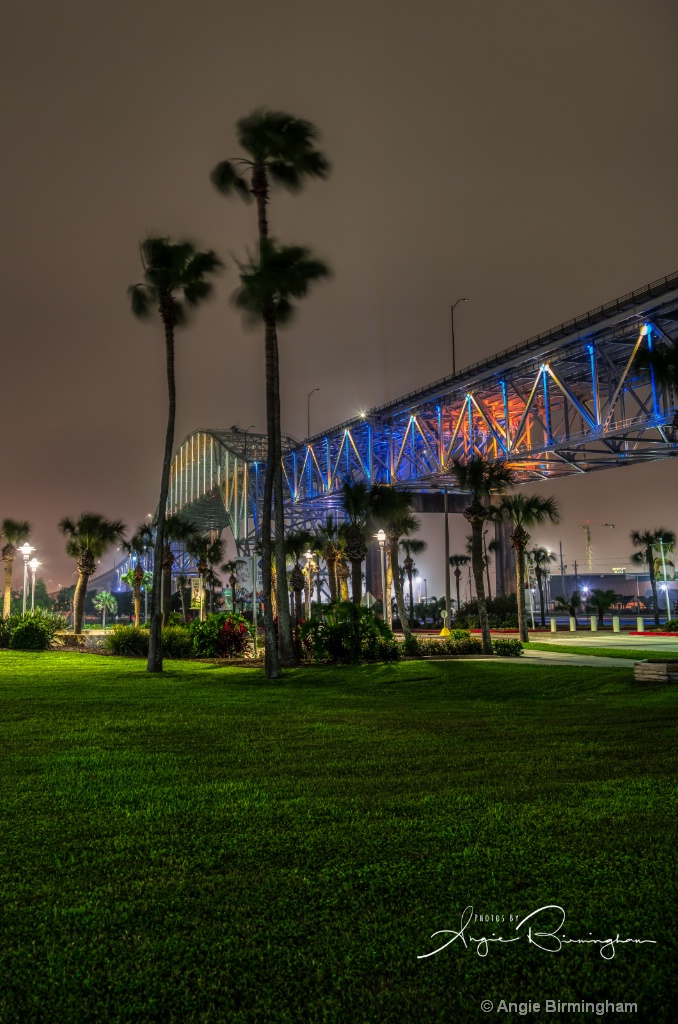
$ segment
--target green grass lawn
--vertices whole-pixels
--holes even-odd
[[[3,1024],[194,1022],[241,1024],[472,1022],[493,1018],[479,1008],[481,1000],[542,1001],[541,1019],[572,1022],[595,1019],[595,1014],[544,1014],[545,999],[638,1002],[638,1013],[604,1017],[664,1024],[675,1020],[675,759],[676,688],[635,682],[629,669],[526,666],[519,663],[447,662],[298,670],[271,685],[259,670],[170,662],[165,677],[148,677],[141,662],[79,654],[2,652],[0,658],[2,753],[0,1020]],[[433,957],[416,959],[446,941],[429,937],[438,929],[459,930],[463,908],[506,917],[504,923],[470,923],[466,936],[516,936],[508,915],[522,917],[549,903],[564,907],[568,938],[653,938],[657,945],[620,945],[609,961],[592,945],[568,945],[553,954],[521,941],[490,947],[486,958],[457,942]]]
[[[647,650],[635,648],[601,647],[592,647],[585,644],[573,644],[537,642],[529,642],[524,644],[524,648],[552,652],[574,654],[580,656],[595,656],[637,660],[662,661],[678,660],[678,653],[669,651]]]

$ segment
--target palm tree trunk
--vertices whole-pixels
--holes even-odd
[[[464,516],[471,525],[472,533],[472,547],[471,556],[478,608],[480,626],[482,637],[483,653],[492,655],[492,645],[485,599],[484,582],[483,541],[483,525],[488,513],[482,505],[472,505],[464,511]]]
[[[398,539],[391,542],[390,555],[398,615],[400,619],[402,629],[406,639],[411,638],[411,631],[408,621],[405,607],[402,581],[400,577],[398,561]]]
[[[336,556],[328,555],[324,555],[328,573],[328,583],[330,598],[330,602],[333,603],[337,601],[337,572],[336,574],[337,561]]]
[[[267,678],[278,678],[281,673],[276,639],[272,599],[272,510],[276,462],[275,409],[277,367],[275,337],[275,321],[270,309],[265,316],[266,407],[267,417],[267,456],[262,513],[262,577],[264,594],[265,671]]]
[[[529,638],[526,618],[525,595],[525,568],[524,553],[525,549],[519,536],[515,533],[511,535],[511,540],[516,552],[517,607],[518,611],[519,635],[522,642],[527,642]]]
[[[174,364],[174,334],[175,318],[170,304],[166,301],[161,301],[161,311],[165,332],[166,356],[166,368],[168,391],[168,417],[158,510],[154,553],[153,584],[151,595],[151,619],[147,672],[162,672],[163,666],[161,640],[162,626],[160,604],[164,542],[164,529],[174,435],[176,408],[176,394]]]
[[[540,571],[536,569],[537,581],[540,597],[541,625],[544,629],[546,625],[545,614],[545,598],[542,575]]]
[[[362,560],[351,560],[351,566],[352,596],[352,603],[358,605],[362,605]]]
[[[391,551],[387,549],[386,556],[386,592],[382,597],[385,616],[385,620],[391,628],[393,617],[392,615],[391,590],[394,585],[394,572]]]
[[[140,627],[141,609],[141,585],[135,579],[134,588],[134,613],[135,625],[138,629]]]
[[[288,590],[285,543],[285,531],[283,493],[283,479],[281,455],[281,431],[277,339],[275,341],[275,423],[276,452],[275,458],[274,495],[275,525],[275,559],[278,626],[278,646],[280,662],[284,666],[293,666],[298,664],[298,658],[293,641],[291,620],[287,598]]]
[[[73,599],[74,603],[74,633],[78,635],[82,633],[86,594],[88,582],[88,574],[82,571],[79,566],[78,571],[78,579]]]
[[[11,590],[14,556],[4,558],[4,585],[3,608],[3,619],[9,616],[11,608]]]
[[[457,615],[459,614],[460,606],[460,586],[461,570],[457,567],[454,572],[456,583],[457,607]]]
[[[409,609],[410,613],[409,626],[412,627],[414,623],[413,589],[413,576],[411,568],[407,573],[408,578],[409,594]]]
[[[162,595],[162,625],[164,629],[169,623],[169,619],[171,607],[171,582],[172,578],[173,556],[170,562],[165,556],[165,563],[163,566]]]

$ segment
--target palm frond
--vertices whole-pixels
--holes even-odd
[[[247,202],[252,201],[252,195],[250,187],[247,181],[239,174],[231,161],[221,161],[211,172],[210,179],[215,187],[221,194],[226,195],[238,194],[241,198]]]
[[[132,311],[133,315],[140,319],[147,319],[152,315],[155,302],[157,302],[157,297],[149,286],[144,284],[131,285],[127,290],[130,298]]]

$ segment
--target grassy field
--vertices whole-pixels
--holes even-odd
[[[2,751],[0,1021],[4,1024],[199,1022],[234,1024],[395,1024],[487,1021],[480,1000],[542,1001],[540,1017],[571,1022],[593,1019],[591,1013],[544,1014],[545,1000],[637,1002],[638,1013],[608,1014],[604,1019],[675,1022],[675,756],[676,690],[668,686],[636,684],[629,669],[522,666],[519,662],[409,662],[394,666],[299,670],[270,685],[259,671],[172,662],[163,678],[148,678],[143,663],[81,654],[19,654],[0,652]],[[469,936],[516,936],[514,921],[550,903],[564,907],[568,938],[651,938],[657,945],[618,945],[613,959],[602,958],[599,945],[566,945],[555,954],[529,944],[522,926],[520,942],[491,946],[483,958]],[[419,959],[450,937],[430,938],[437,929],[457,930],[468,905],[481,915],[505,915],[503,923],[472,922],[461,939],[433,957]]]
[[[582,644],[573,644],[538,642],[524,643],[524,648],[551,652],[564,653],[582,656],[596,656],[636,660],[663,661],[678,660],[678,654],[672,651],[646,650],[636,648],[602,647],[595,647]]]

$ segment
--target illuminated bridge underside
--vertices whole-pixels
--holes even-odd
[[[521,484],[666,458],[678,454],[677,396],[638,365],[638,353],[678,338],[678,276],[674,274],[439,381],[301,443],[286,437],[282,450],[287,519],[294,526],[320,520],[329,509],[340,507],[341,488],[346,480],[393,484],[421,492],[455,487],[451,460],[479,456],[508,463]],[[188,514],[207,528],[219,529],[228,524],[240,543],[257,530],[266,454],[266,437],[234,432],[199,430],[184,441],[172,464],[170,509]]]

